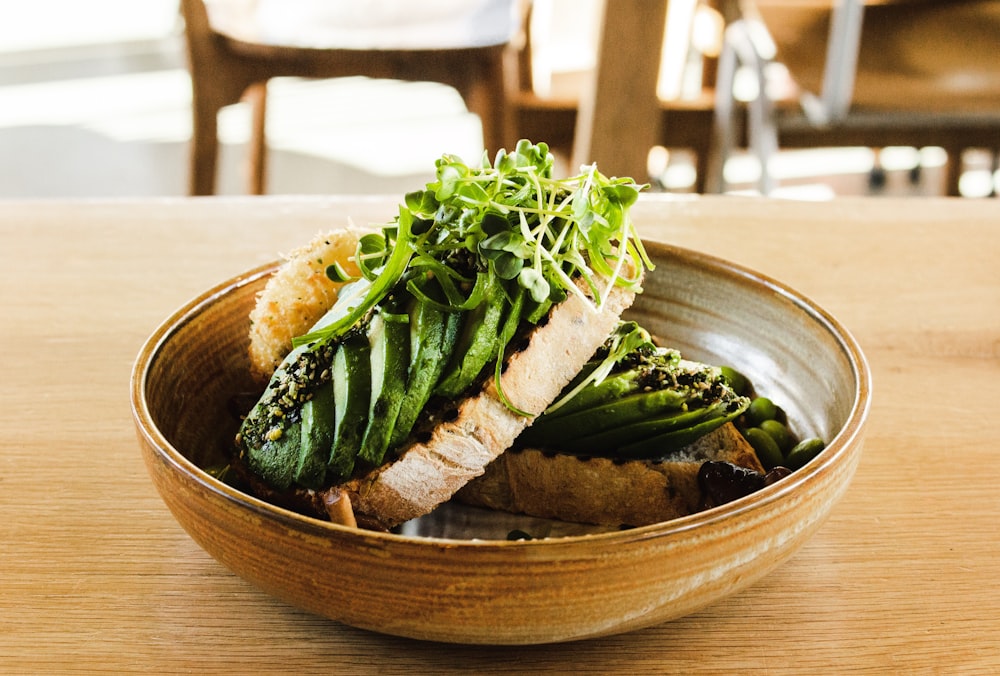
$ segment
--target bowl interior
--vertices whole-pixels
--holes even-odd
[[[249,375],[248,347],[249,313],[274,266],[269,265],[212,290],[186,311],[181,311],[153,351],[144,383],[143,399],[156,430],[172,449],[202,470],[226,465],[240,421],[240,415],[247,410],[258,390]]]
[[[859,424],[865,412],[868,389],[864,358],[846,330],[817,306],[779,283],[757,273],[688,250],[652,242],[646,245],[657,269],[647,276],[643,291],[626,315],[646,327],[663,344],[680,350],[685,357],[719,365],[730,365],[749,377],[759,393],[768,396],[786,411],[791,429],[801,437],[818,436],[827,441],[828,453],[849,423]],[[167,447],[203,470],[225,465],[242,414],[259,394],[249,376],[247,353],[248,315],[274,266],[269,264],[211,290],[165,324],[161,340],[152,350],[142,396],[151,420]],[[415,536],[502,539],[513,529],[524,526],[549,535],[573,535],[606,531],[601,527],[559,523],[451,506],[405,525],[401,532]]]
[[[717,365],[729,365],[748,376],[759,393],[769,397],[786,411],[792,429],[802,438],[816,436],[830,444],[858,411],[868,393],[862,355],[845,329],[818,306],[773,279],[690,251],[654,245],[652,249],[657,267],[627,315],[637,320],[668,346],[678,349],[685,357]]]

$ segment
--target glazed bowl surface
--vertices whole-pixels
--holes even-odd
[[[825,438],[827,448],[802,469],[750,496],[683,518],[639,528],[606,532],[448,505],[392,534],[353,529],[289,512],[244,493],[214,478],[206,469],[224,462],[237,428],[241,408],[253,391],[246,354],[249,311],[275,264],[256,269],[205,292],[165,320],[141,349],[132,372],[131,398],[140,447],[154,485],[176,519],[201,547],[239,576],[289,604],[356,627],[417,639],[470,644],[533,644],[573,640],[630,631],[689,614],[754,583],[792,555],[818,530],[848,487],[858,463],[871,395],[870,373],[863,354],[850,333],[825,311],[788,287],[759,273],[686,249],[648,241],[647,248],[656,266],[627,316],[638,320],[665,344],[680,350],[685,357],[737,368],[751,379],[758,391],[783,406],[797,435]],[[505,535],[515,528],[534,534],[534,540],[509,541]]]

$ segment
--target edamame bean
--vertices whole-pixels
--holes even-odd
[[[769,420],[774,420],[777,415],[777,407],[769,398],[760,396],[754,399],[750,404],[746,414],[751,426],[759,426],[762,421]]]
[[[754,450],[765,469],[769,470],[784,463],[784,459],[778,445],[770,435],[759,427],[752,427],[744,430],[743,435]]]
[[[770,436],[775,442],[783,455],[788,453],[794,445],[794,439],[787,427],[777,420],[771,419],[761,421],[758,426]]]
[[[743,374],[728,366],[721,366],[720,371],[729,383],[732,389],[739,395],[746,396],[750,390],[749,380]]]
[[[825,447],[825,442],[821,439],[815,437],[802,440],[796,444],[788,454],[785,459],[786,464],[792,469],[799,469],[819,454]]]

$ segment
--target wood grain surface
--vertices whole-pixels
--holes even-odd
[[[678,198],[647,196],[633,211],[642,235],[710,253],[766,273],[812,298],[851,330],[867,354],[874,376],[874,399],[862,461],[853,484],[824,527],[796,556],[758,584],[694,615],[643,631],[580,643],[522,648],[447,646],[380,636],[317,618],[277,602],[228,572],[200,549],[172,519],[150,482],[138,452],[127,392],[132,363],[145,337],[179,305],[209,287],[294,248],[322,229],[387,220],[396,213],[396,198],[223,198],[116,201],[0,202],[0,641],[0,673],[159,672],[511,673],[585,670],[597,673],[994,673],[1000,670],[1000,544],[995,531],[1000,505],[996,460],[1000,415],[1000,205],[995,201],[860,199],[805,203],[736,198]]]

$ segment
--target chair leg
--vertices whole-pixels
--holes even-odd
[[[704,192],[715,194],[725,193],[727,187],[724,174],[725,165],[735,147],[736,103],[733,93],[733,83],[737,66],[737,57],[735,48],[732,42],[733,32],[740,29],[731,25],[728,29],[717,63],[717,73],[714,97],[713,133],[710,140],[708,156],[705,161],[704,179],[701,181]]]
[[[998,171],[1000,171],[1000,149],[994,148],[990,150],[991,156],[990,172],[991,184],[991,190],[988,196],[996,197],[1000,191],[998,191],[997,182]]]
[[[765,61],[753,46],[752,40],[748,39],[746,54],[741,60],[751,63],[756,77],[758,89],[756,97],[750,104],[748,112],[748,139],[752,152],[757,157],[760,167],[759,192],[763,195],[770,195],[777,186],[771,168],[772,161],[778,151],[778,132],[775,118],[774,105],[768,93],[768,82]]]
[[[216,101],[210,100],[196,89],[192,100],[193,126],[190,148],[189,194],[193,196],[206,196],[215,194],[218,150],[217,121],[218,113],[221,107]]]
[[[252,114],[250,142],[248,152],[248,193],[254,195],[263,195],[266,191],[266,175],[267,153],[266,128],[267,82],[259,82],[250,86],[243,97],[250,102]]]
[[[253,116],[249,154],[250,169],[248,179],[251,194],[262,194],[265,184],[266,143],[264,132],[266,81],[271,72],[267,60],[233,54],[222,37],[211,29],[204,0],[181,0],[180,7],[184,19],[189,71],[192,84],[192,98],[193,120],[189,182],[189,194],[194,195],[211,195],[215,193],[219,147],[218,132],[218,115],[221,109],[249,98],[253,111]]]
[[[710,170],[709,168],[712,161],[712,150],[710,144],[709,147],[695,148],[695,166],[696,174],[693,189],[696,194],[705,194]]]
[[[458,90],[470,112],[478,116],[481,121],[484,147],[491,157],[508,142],[507,133],[510,123],[504,116],[511,113],[505,110],[506,95],[504,81],[504,48],[499,46],[481,61],[478,74],[463,82],[457,82],[453,85]],[[512,144],[517,139],[508,141]]]
[[[761,81],[761,91],[756,99],[751,103],[749,111],[749,141],[752,151],[757,158],[760,166],[759,191],[762,195],[770,195],[776,187],[776,183],[772,170],[772,162],[778,150],[778,135],[773,116],[773,109],[770,100],[764,91],[766,83]]]
[[[961,196],[959,186],[963,171],[963,154],[964,148],[960,147],[948,147],[946,151],[947,160],[946,165],[946,195],[954,197]]]
[[[886,186],[888,178],[887,173],[881,161],[881,148],[871,148],[874,158],[872,167],[869,173],[868,184],[869,191],[873,193],[881,192]]]

